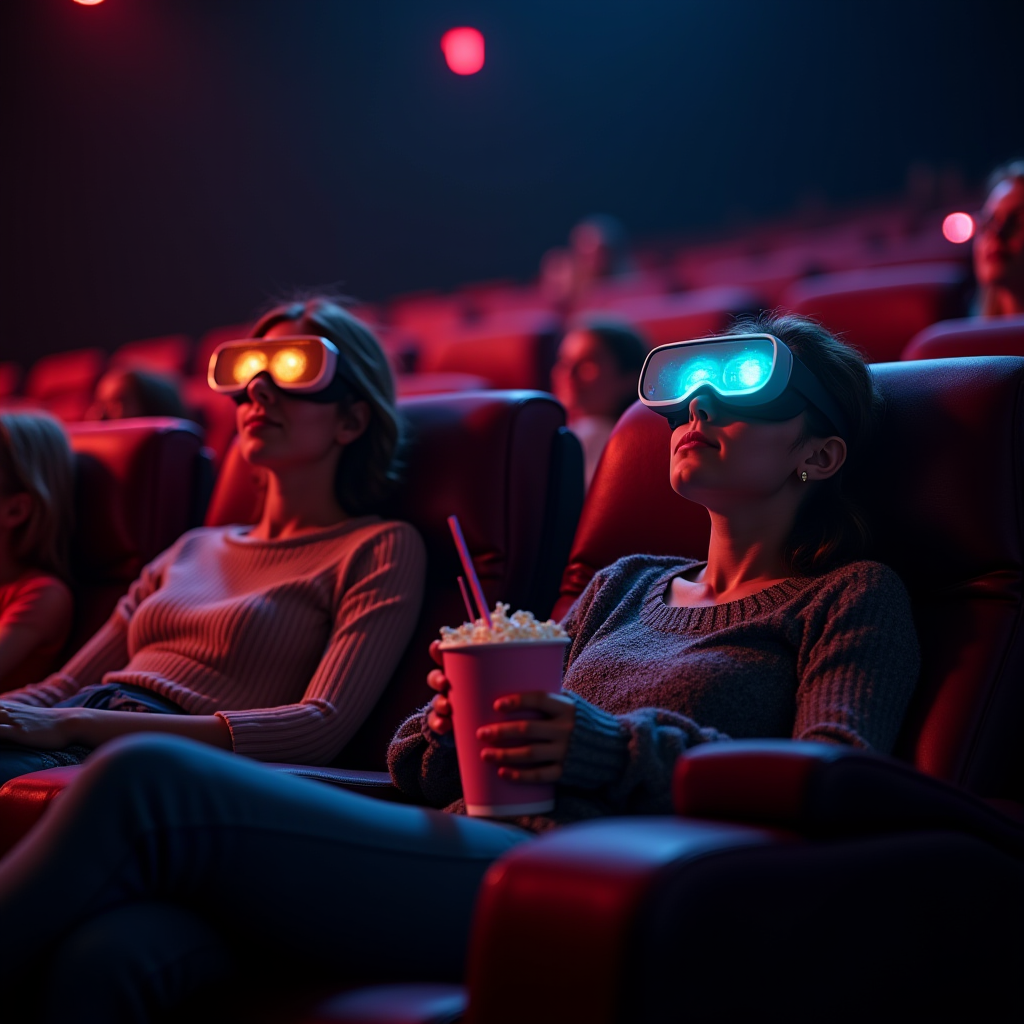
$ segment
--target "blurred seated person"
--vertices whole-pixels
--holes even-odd
[[[977,225],[973,251],[975,274],[979,290],[979,313],[983,316],[1003,316],[1024,314],[1024,159],[999,167],[990,178],[990,191]]]
[[[650,346],[641,335],[625,324],[595,318],[584,322],[570,331],[562,340],[552,372],[552,391],[567,410],[568,425],[580,440],[584,454],[585,485],[589,487],[598,462],[615,423],[637,397],[637,379]]]
[[[84,418],[91,421],[102,421],[144,417],[166,417],[189,418],[175,382],[166,376],[140,369],[113,368],[105,373],[97,383],[92,404],[87,411]]]
[[[330,763],[362,723],[384,689],[415,626],[422,598],[426,559],[422,539],[408,523],[381,519],[376,511],[394,484],[401,428],[389,363],[371,330],[333,302],[315,299],[274,308],[255,325],[253,338],[223,344],[216,355],[225,375],[215,387],[236,400],[240,454],[265,477],[265,503],[258,523],[191,530],[144,568],[108,621],[65,666],[46,679],[5,694],[0,703],[0,781],[41,768],[78,763],[112,738],[137,731],[173,734],[261,760]],[[318,371],[310,380],[296,375],[308,366]]]
[[[65,645],[72,623],[73,602],[69,586],[68,548],[72,525],[73,495],[73,456],[63,429],[55,419],[43,414],[0,414],[0,691],[7,691],[36,680],[48,672]]]
[[[568,309],[580,301],[595,284],[603,280],[628,274],[633,268],[628,249],[628,237],[624,225],[616,218],[603,214],[594,214],[583,219],[570,230],[569,247],[557,247],[547,250],[542,257],[540,267],[540,289],[545,298],[561,309]]]

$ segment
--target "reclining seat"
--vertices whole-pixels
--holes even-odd
[[[841,747],[756,740],[696,747],[676,764],[676,818],[618,818],[570,826],[517,849],[490,870],[477,906],[469,974],[470,1021],[501,1024],[544,1013],[563,1022],[710,1020],[1019,1019],[1024,895],[1024,827],[978,797],[995,798],[1003,810],[1019,809],[1024,793],[1022,763],[1024,646],[1022,582],[1024,358],[979,357],[878,365],[871,368],[887,404],[862,491],[876,538],[871,555],[896,568],[910,591],[922,649],[922,675],[893,759]],[[580,591],[592,568],[636,549],[692,556],[703,543],[689,509],[667,486],[668,425],[637,405],[618,424],[587,499],[563,584],[561,606]]]
[[[433,665],[427,650],[443,625],[458,625],[466,616],[456,579],[462,572],[446,519],[457,513],[488,602],[502,601],[534,612],[541,620],[550,614],[557,592],[558,582],[582,503],[582,458],[577,439],[564,426],[564,410],[550,396],[533,391],[478,391],[450,394],[411,396],[398,402],[408,424],[411,441],[404,480],[382,515],[408,521],[419,530],[427,546],[428,566],[423,608],[417,628],[393,679],[372,714],[335,763],[339,766],[383,770],[386,748],[397,724],[429,699],[424,677]],[[241,458],[235,445],[225,460],[207,513],[207,525],[256,521],[263,505],[258,475]]]

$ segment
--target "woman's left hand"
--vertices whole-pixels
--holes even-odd
[[[0,739],[21,745],[43,749],[59,749],[70,745],[75,742],[71,732],[73,712],[78,709],[42,707],[13,702],[0,702]]]
[[[480,755],[483,760],[498,764],[498,775],[506,780],[527,783],[554,783],[561,778],[575,719],[575,704],[569,696],[540,692],[527,692],[506,696],[495,701],[494,709],[507,715],[521,709],[535,710],[546,716],[539,719],[516,719],[480,727],[476,734],[484,744]]]

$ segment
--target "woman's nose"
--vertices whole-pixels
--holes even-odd
[[[265,406],[273,402],[275,397],[272,383],[267,373],[264,372],[259,374],[250,381],[246,389],[247,393],[252,401],[256,401]]]
[[[706,422],[714,418],[715,412],[715,402],[713,396],[706,392],[700,392],[691,398],[688,408],[690,422],[701,421]]]

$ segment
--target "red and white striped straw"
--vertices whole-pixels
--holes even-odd
[[[479,610],[488,627],[492,629],[492,622],[482,588],[463,536],[457,516],[451,515],[447,520],[467,579]]]

